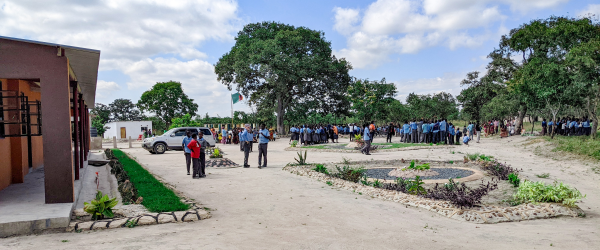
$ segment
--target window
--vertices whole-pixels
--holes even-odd
[[[148,128],[146,127],[141,127],[141,132],[148,131]]]
[[[2,106],[4,102],[3,101],[3,94],[2,90],[3,90],[2,86],[2,82],[0,80],[0,138],[4,138],[5,134],[4,117],[4,109]]]
[[[210,130],[208,129],[201,129],[201,130],[205,136],[206,135],[212,136],[212,134]]]
[[[183,129],[179,130],[175,132],[175,136],[185,136],[186,134],[186,130],[188,129]]]

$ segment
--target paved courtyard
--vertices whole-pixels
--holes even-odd
[[[316,180],[282,171],[282,167],[296,156],[296,151],[285,151],[287,139],[269,143],[269,163],[266,169],[257,169],[257,147],[251,155],[250,169],[238,168],[227,169],[209,168],[205,179],[194,179],[186,175],[183,153],[179,151],[169,151],[162,155],[152,155],[135,144],[133,149],[122,149],[135,157],[152,172],[175,186],[179,190],[212,210],[212,219],[191,223],[169,224],[80,233],[51,233],[0,239],[0,249],[247,249],[479,249],[549,249],[551,245],[558,249],[597,249],[600,244],[600,175],[593,173],[589,161],[551,159],[532,154],[533,147],[523,148],[524,137],[513,137],[508,139],[482,139],[482,143],[469,146],[458,146],[454,149],[427,149],[407,151],[374,153],[369,156],[354,153],[308,152],[308,162],[340,162],[343,156],[352,160],[385,159],[401,159],[462,160],[463,153],[480,152],[522,169],[526,179],[539,180],[534,174],[546,173],[577,188],[588,197],[578,204],[587,214],[586,218],[561,217],[552,219],[494,224],[476,224],[449,219],[427,211],[330,187]],[[238,145],[219,145],[228,157],[239,164],[244,161]]]

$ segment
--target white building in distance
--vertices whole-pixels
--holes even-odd
[[[118,139],[125,139],[130,137],[133,139],[138,139],[142,134],[143,136],[144,131],[152,131],[152,121],[116,121],[114,122],[110,122],[105,125],[107,128],[104,134],[104,139],[112,139],[114,135]]]

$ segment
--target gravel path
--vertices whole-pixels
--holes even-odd
[[[421,179],[445,179],[461,177],[466,177],[475,173],[472,171],[459,169],[449,168],[430,168],[439,173],[439,175],[429,176],[422,177]],[[376,169],[367,169],[366,173],[367,177],[372,178],[379,179],[394,180],[398,177],[388,175],[389,172],[396,168],[378,168]]]

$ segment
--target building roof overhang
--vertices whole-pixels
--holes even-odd
[[[41,45],[57,47],[64,49],[69,62],[69,68],[70,74],[74,74],[74,79],[76,79],[84,99],[89,108],[93,108],[95,104],[95,100],[100,54],[100,50],[96,50],[78,47],[30,40],[24,39],[0,36],[0,39],[4,39]]]

